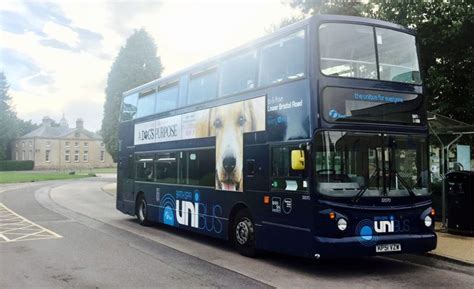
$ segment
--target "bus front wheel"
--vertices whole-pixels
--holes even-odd
[[[249,209],[241,209],[236,215],[234,220],[233,231],[233,242],[239,253],[245,256],[250,257],[254,257],[257,255],[257,251],[255,247],[255,227]]]
[[[136,214],[139,224],[143,226],[147,226],[151,224],[150,223],[148,220],[148,213],[146,200],[143,194],[142,194],[138,197],[137,202]]]

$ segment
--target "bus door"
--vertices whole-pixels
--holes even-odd
[[[134,187],[134,175],[135,169],[134,158],[133,154],[126,156],[120,156],[118,164],[117,189],[116,188],[117,196],[117,209],[130,214],[134,214],[134,201],[133,197]]]
[[[289,253],[294,253],[306,248],[310,249],[311,245],[310,238],[311,232],[312,212],[312,208],[308,186],[309,174],[308,154],[305,149],[300,149],[297,144],[285,144],[270,147],[270,204],[265,212],[266,220],[263,221],[263,225],[266,229],[266,233],[269,237],[268,241],[271,242],[276,250],[283,250]],[[295,164],[295,160],[299,162],[299,164]]]

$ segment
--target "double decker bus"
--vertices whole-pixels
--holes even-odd
[[[272,34],[163,78],[145,84],[124,93],[119,128],[119,144],[118,183],[116,208],[124,213],[137,217],[139,224],[146,225],[155,222],[227,240],[233,243],[242,255],[253,256],[259,249],[312,258],[322,258],[427,252],[437,247],[429,185],[427,119],[414,32],[392,23],[358,17],[318,15],[284,28]]]

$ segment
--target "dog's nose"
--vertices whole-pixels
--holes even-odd
[[[236,164],[236,160],[235,157],[231,156],[226,156],[223,160],[223,165],[224,169],[227,173],[231,173],[235,168]]]

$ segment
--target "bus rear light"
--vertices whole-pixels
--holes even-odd
[[[263,201],[264,204],[270,204],[270,196],[264,196]]]
[[[433,216],[434,218],[436,211],[435,213],[435,209],[433,207],[431,210],[431,216]]]
[[[334,212],[330,212],[329,214],[329,218],[332,220],[334,220],[336,215],[335,214]]]

